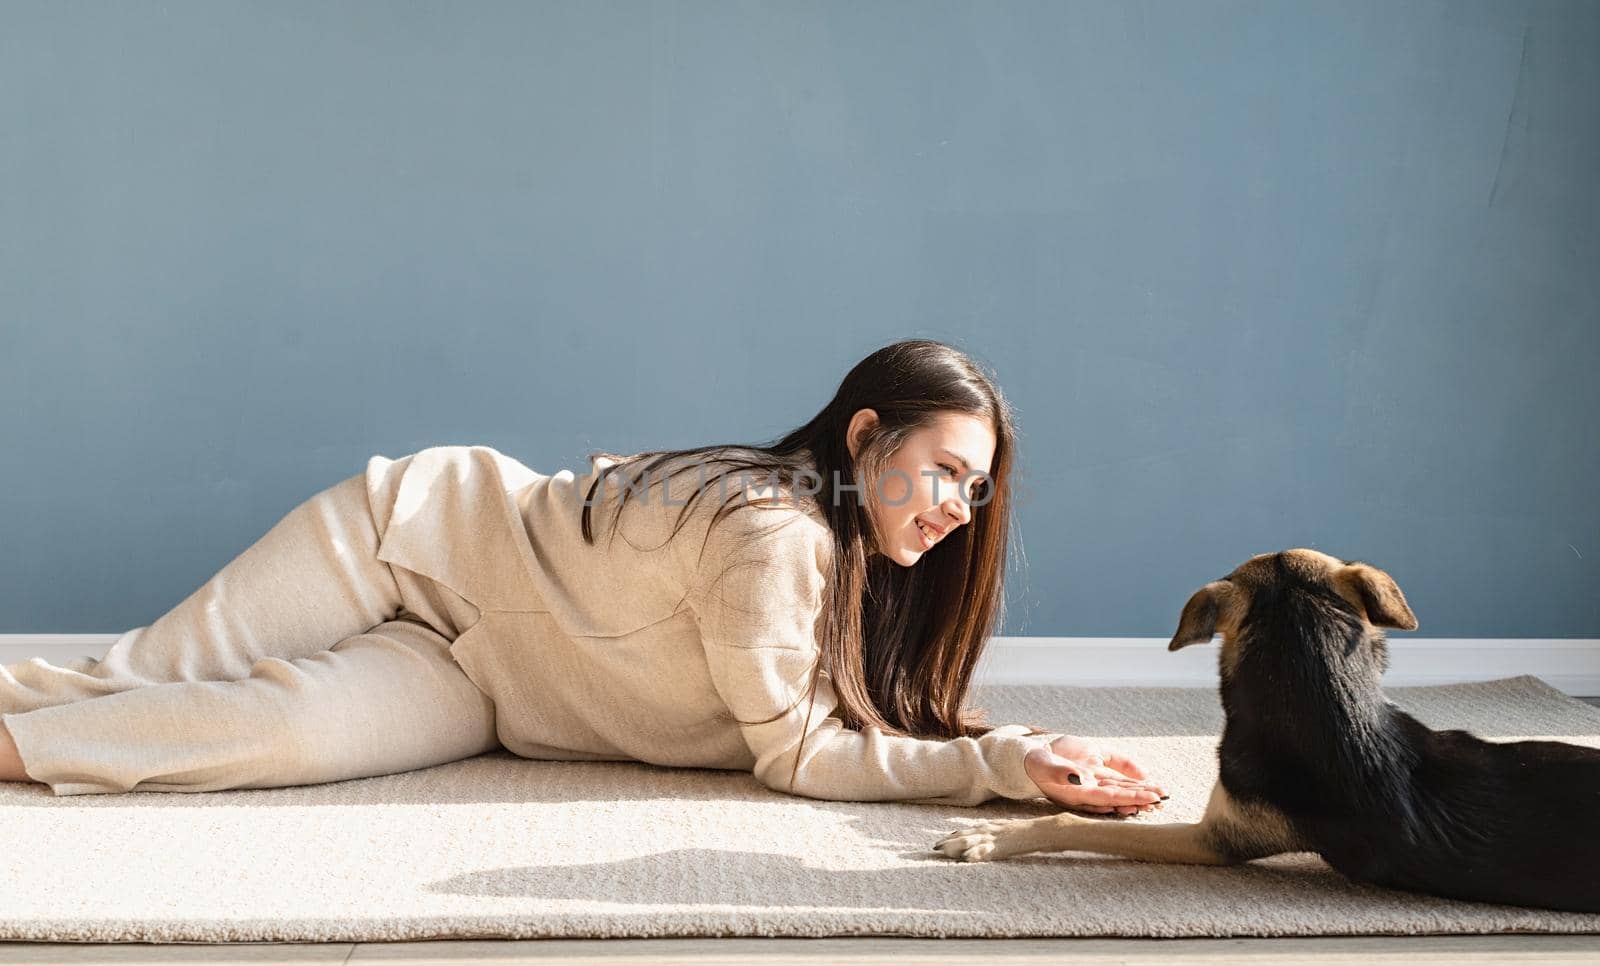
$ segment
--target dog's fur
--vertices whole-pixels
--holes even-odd
[[[1433,731],[1385,699],[1378,682],[1388,663],[1383,627],[1416,630],[1417,621],[1398,586],[1382,569],[1303,548],[1255,556],[1227,576],[1202,586],[1186,603],[1168,651],[1223,635],[1219,659],[1220,692],[1226,720],[1219,748],[1219,777],[1200,822],[1155,824],[1088,818],[1070,813],[985,823],[947,836],[934,849],[971,862],[1032,852],[1089,851],[1159,862],[1232,864],[1283,852],[1312,851],[1353,880],[1446,897],[1575,911],[1600,912],[1600,750],[1547,739],[1490,743],[1461,730]]]

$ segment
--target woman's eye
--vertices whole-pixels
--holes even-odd
[[[966,499],[969,504],[975,500],[978,488],[981,486],[981,482],[969,487],[969,492]],[[948,464],[939,464],[940,468],[947,470],[952,477],[957,476],[958,472],[957,468]]]

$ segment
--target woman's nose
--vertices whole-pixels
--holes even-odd
[[[955,519],[955,525],[964,525],[970,521],[971,510],[967,502],[958,494],[943,502],[942,508],[947,515]]]

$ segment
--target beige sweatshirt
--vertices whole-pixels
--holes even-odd
[[[372,456],[365,473],[381,538],[378,558],[440,581],[482,612],[451,646],[455,660],[496,705],[498,736],[507,749],[528,759],[635,760],[666,766],[747,770],[770,788],[816,799],[868,801],[891,800],[970,806],[998,797],[1021,799],[1042,794],[1023,771],[1024,752],[1060,734],[1025,736],[1026,724],[1005,725],[977,738],[933,740],[846,729],[833,713],[838,701],[824,672],[815,694],[769,724],[735,724],[773,716],[804,692],[818,647],[814,631],[823,601],[831,536],[819,513],[795,507],[756,506],[762,495],[753,484],[744,488],[741,507],[709,527],[723,494],[714,484],[670,541],[671,530],[699,481],[694,470],[663,486],[661,474],[631,495],[613,540],[610,530],[620,492],[619,473],[596,496],[591,518],[596,545],[583,542],[580,520],[585,492],[609,459],[599,456],[585,475],[539,473],[488,446],[435,446],[398,459]],[[807,735],[792,788],[789,777]]]

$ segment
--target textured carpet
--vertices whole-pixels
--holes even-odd
[[[992,802],[978,808],[807,800],[766,790],[745,773],[614,763],[534,762],[499,752],[423,771],[323,785],[213,793],[137,793],[56,798],[43,786],[0,783],[0,939],[95,942],[385,941],[454,938],[875,935],[994,937],[1090,936],[1225,936],[1600,931],[1600,917],[1435,899],[1350,884],[1310,853],[1280,856],[1233,868],[1158,865],[1076,853],[1026,856],[995,863],[961,864],[930,851],[943,833],[984,818],[1047,814],[1049,803]],[[1123,821],[1186,821],[1198,818],[1213,780],[1221,710],[1211,689],[992,687],[977,695],[995,723],[1030,722],[1080,734],[1115,737],[1173,794],[1164,811]],[[1527,676],[1477,684],[1388,690],[1394,700],[1433,727],[1463,727],[1490,738],[1549,737],[1600,747],[1600,711]]]

